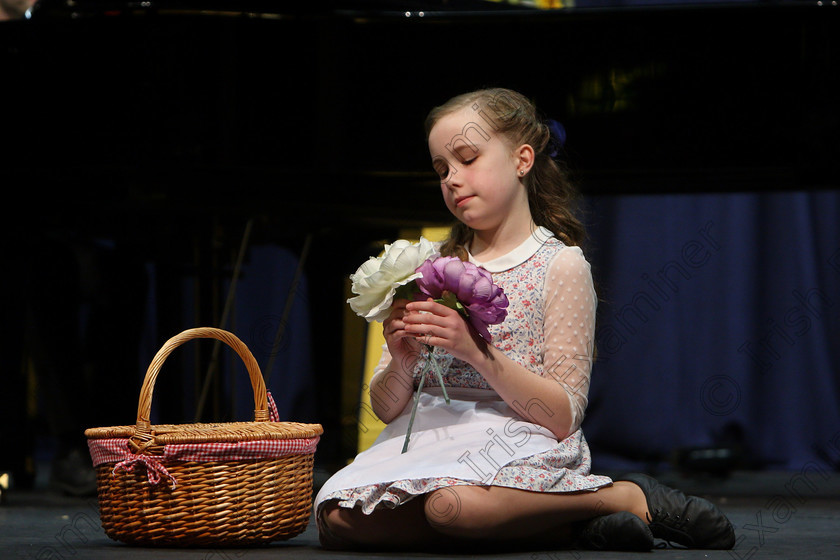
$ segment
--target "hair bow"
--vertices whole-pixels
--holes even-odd
[[[549,118],[546,122],[550,132],[549,146],[550,148],[549,156],[555,159],[558,155],[560,150],[564,145],[566,141],[566,130],[560,122]]]

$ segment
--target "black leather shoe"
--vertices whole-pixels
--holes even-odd
[[[625,511],[597,517],[587,522],[578,538],[577,547],[595,550],[632,551],[649,551],[653,548],[654,538],[648,525],[636,515]]]
[[[687,496],[682,492],[663,485],[645,474],[633,473],[617,479],[631,482],[639,486],[645,494],[650,515],[649,526],[654,537],[691,548],[712,549],[731,549],[735,543],[734,529],[724,514],[713,504],[707,500],[693,496]]]

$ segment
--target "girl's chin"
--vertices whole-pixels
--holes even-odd
[[[482,231],[482,222],[474,216],[467,213],[459,213],[454,216],[461,222],[472,230],[477,231]]]

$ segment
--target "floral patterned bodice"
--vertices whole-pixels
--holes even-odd
[[[544,301],[542,294],[548,260],[565,246],[558,242],[546,244],[524,263],[514,268],[493,274],[493,281],[503,289],[509,301],[508,314],[503,324],[488,326],[494,345],[512,359],[537,374],[542,373],[544,340],[543,331]],[[437,348],[434,354],[444,372],[444,382],[447,386],[492,389],[485,379],[469,364],[453,357],[445,350]],[[433,371],[429,371],[424,382],[426,386],[438,386],[439,382]],[[419,375],[424,361],[420,360],[414,374]]]

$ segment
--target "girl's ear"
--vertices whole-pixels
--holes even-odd
[[[513,151],[516,164],[517,174],[518,177],[524,177],[530,170],[533,165],[535,157],[535,153],[533,147],[528,144],[523,144]]]

